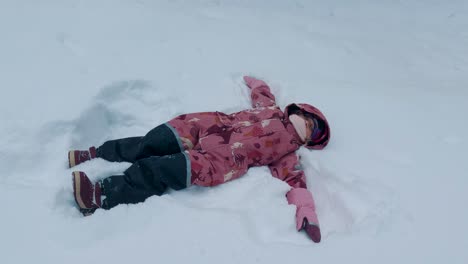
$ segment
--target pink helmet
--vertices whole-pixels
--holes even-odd
[[[312,137],[312,141],[307,142],[305,145],[306,148],[313,149],[322,149],[328,144],[330,137],[330,128],[328,123],[325,117],[322,112],[313,106],[306,104],[301,103],[297,104],[294,103],[287,106],[285,111],[286,119],[290,115],[300,111],[306,115],[310,115],[315,119],[314,123],[316,124]]]

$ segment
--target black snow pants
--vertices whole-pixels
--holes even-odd
[[[104,197],[102,204],[102,209],[109,209],[119,204],[137,203],[142,202],[147,198],[154,195],[162,195],[168,187],[177,190],[183,189],[190,185],[190,159],[186,155],[173,128],[166,124],[163,124],[151,130],[144,137],[133,137],[107,141],[101,146],[97,148],[96,156],[112,162],[128,162],[133,163],[124,173],[124,175],[116,175],[103,179],[100,183]]]

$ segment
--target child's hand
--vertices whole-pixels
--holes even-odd
[[[304,229],[307,234],[315,243],[319,243],[321,240],[321,235],[320,228],[318,225],[311,223],[310,224],[306,217],[305,219],[304,217],[301,230]]]
[[[311,194],[307,189],[303,188],[294,188],[287,193],[288,203],[296,205],[296,227],[299,232],[304,229],[307,234],[313,241],[317,243],[321,241],[321,236],[319,224],[316,212],[315,211],[315,204],[313,198]]]

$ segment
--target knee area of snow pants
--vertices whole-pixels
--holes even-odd
[[[153,156],[138,160],[124,172],[124,175],[112,176],[101,181],[101,185],[105,196],[102,204],[102,208],[109,209],[119,204],[137,203],[142,202],[147,198],[154,195],[162,195],[168,187],[175,190],[180,190],[190,186],[191,173],[190,170],[190,159],[185,152],[162,156]]]
[[[96,150],[96,156],[109,161],[117,162],[121,162],[123,161],[133,163],[140,159],[147,158],[153,156],[161,156],[178,153],[184,151],[176,132],[171,126],[165,123],[156,127],[148,132],[144,137],[131,137],[107,141]]]

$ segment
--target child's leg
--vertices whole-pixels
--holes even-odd
[[[107,141],[102,145],[96,149],[96,157],[99,157],[109,161],[118,162],[126,161],[129,162],[134,162],[137,151],[138,153],[138,148],[143,137],[128,137],[130,138],[125,138]]]
[[[124,172],[124,175],[108,177],[101,181],[100,185],[102,186],[105,197],[102,203],[102,208],[109,209],[119,204],[137,203],[142,202],[147,198],[153,195],[162,195],[168,187],[177,190],[184,189],[190,185],[190,160],[186,153],[176,153],[176,154],[158,157],[154,156],[138,160]]]
[[[96,156],[104,159],[110,161],[120,162],[124,161],[133,163],[138,160],[152,156],[161,156],[173,154],[183,151],[177,137],[169,126],[165,124],[162,124],[151,130],[143,137],[132,137],[108,141],[106,142],[96,150]]]

